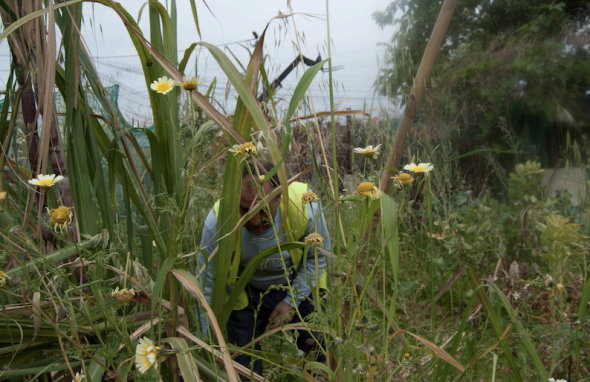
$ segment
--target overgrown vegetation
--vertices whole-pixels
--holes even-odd
[[[176,62],[176,3],[150,2],[143,10],[151,20],[149,40],[120,4],[100,0],[95,6],[109,6],[127,27],[142,63],[154,117],[154,131],[143,129],[150,143],[149,158],[140,149],[133,130],[120,120],[77,34],[81,26],[83,1],[47,3],[35,0],[30,7],[0,0],[4,28],[0,40],[7,39],[14,57],[0,119],[0,140],[4,147],[0,177],[0,318],[0,380],[101,380],[236,381],[241,377],[254,380],[407,381],[491,380],[546,381],[550,378],[583,381],[590,375],[589,265],[590,195],[581,183],[577,206],[565,190],[551,198],[542,184],[543,166],[522,153],[520,137],[502,124],[503,152],[479,150],[464,157],[455,143],[438,135],[449,114],[434,115],[434,110],[446,110],[444,91],[431,99],[432,114],[419,121],[392,190],[379,190],[384,157],[392,151],[392,120],[371,125],[364,110],[350,110],[351,119],[338,127],[316,119],[306,92],[319,68],[331,66],[327,59],[306,70],[287,105],[273,98],[262,108],[254,95],[269,84],[264,73],[263,34],[242,71],[219,49],[203,42],[240,96],[229,119],[214,107],[211,92],[196,85],[197,78],[182,78],[188,61]],[[287,324],[261,336],[262,352],[226,345],[224,324],[247,279],[239,281],[228,296],[226,287],[236,229],[267,203],[263,199],[243,217],[237,214],[245,143],[257,146],[257,157],[272,160],[282,185],[275,193],[287,192],[288,179],[303,175],[320,196],[331,232],[332,252],[323,251],[329,258],[329,287],[308,324]],[[556,63],[568,67],[564,81],[538,73],[538,86],[563,95],[586,80],[585,62],[563,58],[564,43],[537,40],[529,29],[518,39],[498,35],[516,24],[507,19],[505,29],[492,22],[506,4],[517,7],[514,2],[468,3],[458,15],[459,26],[478,14],[479,31],[490,29],[483,45],[464,43],[477,35],[451,31],[447,54],[437,70],[434,82],[446,83],[462,107],[481,116],[493,107],[472,105],[487,102],[505,107],[516,100],[514,86],[520,81],[505,73],[491,78],[497,68],[520,73],[514,61],[530,55],[544,71]],[[196,260],[203,223],[214,202],[220,199],[219,228],[211,305],[203,297]],[[562,31],[569,5],[530,3],[529,28],[548,17],[553,27],[543,38]],[[475,191],[463,164],[474,158],[487,158],[499,178],[495,194],[484,186]],[[324,342],[305,355],[296,349],[297,328],[324,332]],[[264,360],[266,375],[254,375],[231,359],[242,351]],[[569,163],[587,173],[587,143],[566,146]],[[54,102],[53,83],[63,96],[66,112],[60,126]],[[322,250],[301,242],[287,242],[283,248],[303,248],[308,257]],[[206,312],[209,331],[203,334],[196,314]],[[467,91],[456,91],[455,75],[474,80],[461,82]],[[482,69],[470,55],[484,55],[489,66]],[[485,81],[503,83],[485,96]],[[294,15],[282,15],[281,23],[296,25]],[[406,0],[400,6],[435,8]],[[416,42],[411,54],[415,61],[423,47]],[[326,364],[314,361],[317,352],[326,355]],[[262,262],[276,247],[251,260]],[[54,28],[66,37],[58,45]],[[42,129],[36,127],[37,111],[42,115]],[[48,30],[42,39],[33,30]],[[408,75],[396,88],[410,84]],[[196,3],[191,0],[198,29]],[[41,175],[56,175],[52,183]],[[482,71],[490,76],[478,83]],[[451,70],[453,62],[467,63]],[[399,36],[412,34],[402,27]]]

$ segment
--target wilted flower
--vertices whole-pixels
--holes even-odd
[[[356,194],[359,196],[365,197],[369,198],[373,200],[379,199],[382,193],[379,189],[374,186],[373,183],[369,182],[363,182],[357,187]]]
[[[171,78],[167,78],[165,75],[157,80],[153,81],[153,82],[150,86],[152,90],[154,90],[159,93],[164,95],[171,91],[178,83],[174,80]]]
[[[518,292],[514,292],[512,295],[512,296],[514,300],[515,301],[519,301],[521,298],[520,294]]]
[[[543,281],[545,284],[545,285],[550,287],[553,281],[553,279],[551,275],[547,274],[543,276]]]
[[[395,177],[391,177],[396,181],[397,186],[400,188],[404,185],[411,185],[411,184],[414,180],[414,179],[410,174],[406,173],[401,173]]]
[[[343,343],[343,339],[340,337],[336,337],[335,340],[336,343],[341,344]]]
[[[265,181],[265,176],[262,176],[262,175],[258,177],[259,184],[263,185],[264,184],[266,180]]]
[[[324,239],[323,238],[319,233],[315,232],[316,233],[312,233],[305,238],[305,243],[310,247],[315,247],[322,246],[323,244]]]
[[[8,280],[8,276],[7,275],[4,271],[0,271],[0,287],[4,286],[7,280]]]
[[[255,145],[250,142],[247,142],[241,145],[237,144],[232,146],[233,147],[229,149],[229,151],[234,153],[234,155],[241,155],[246,157],[250,157],[250,155],[256,155],[257,153],[257,149]]]
[[[198,77],[194,76],[193,76],[189,78],[185,76],[183,76],[183,82],[179,85],[182,86],[186,91],[191,91],[197,88],[198,85],[202,82],[199,75]]]
[[[316,204],[319,200],[319,198],[315,193],[311,192],[305,192],[302,196],[302,200],[303,204],[310,204],[308,203],[316,202]]]
[[[81,382],[84,378],[84,374],[79,374],[81,373],[77,372],[74,379],[73,378],[72,382]]]
[[[363,155],[365,157],[371,158],[373,157],[377,158],[379,154],[380,149],[382,145],[380,144],[375,147],[374,149],[372,145],[370,145],[365,148],[354,148],[353,151],[355,153],[359,153]]]
[[[560,283],[559,282],[556,286],[556,287],[559,291],[563,291],[565,288],[565,286]]]
[[[520,270],[518,262],[516,260],[510,265],[508,274],[511,279],[520,279]]]
[[[51,187],[56,183],[60,181],[65,178],[63,176],[59,175],[56,176],[55,174],[47,175],[39,174],[37,177],[27,181],[29,182],[27,183],[38,186],[44,189],[47,189]]]
[[[130,301],[135,295],[135,291],[131,288],[127,289],[125,288],[121,289],[120,291],[118,287],[116,289],[112,291],[112,297],[116,298],[119,302],[125,303]]]
[[[405,166],[404,165],[404,170],[413,171],[411,172],[420,173],[426,173],[426,174],[434,169],[433,165],[429,163],[421,163],[417,165],[415,163],[411,163]]]
[[[160,347],[155,346],[152,340],[146,337],[139,340],[139,343],[136,348],[135,364],[139,372],[143,374],[154,364],[157,371],[157,358]]]
[[[70,207],[61,206],[56,209],[51,209],[47,208],[49,215],[50,221],[56,231],[59,226],[61,233],[71,223],[73,214]]]
[[[550,378],[549,377],[548,382],[568,382],[568,381],[564,379],[560,379],[556,380],[554,378]]]

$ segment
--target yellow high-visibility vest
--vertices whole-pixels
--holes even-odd
[[[308,185],[300,182],[293,182],[289,187],[289,196],[288,213],[287,218],[284,222],[284,229],[287,241],[302,241],[305,235],[308,223],[308,218],[307,209],[302,200],[302,196],[308,189]],[[237,248],[234,249],[231,261],[228,280],[228,286],[233,287],[239,278],[239,268],[241,257],[241,229],[238,233],[236,244]],[[302,260],[304,249],[302,248],[289,250],[293,266],[297,269]],[[234,310],[241,310],[247,307],[248,303],[248,299],[244,290],[240,295],[233,309]],[[320,288],[327,290],[327,272],[323,271],[320,281]],[[217,219],[218,217],[220,205],[219,199],[214,205],[214,212]],[[280,210],[283,220],[285,216],[283,203],[281,199]],[[230,297],[226,294],[226,298]]]

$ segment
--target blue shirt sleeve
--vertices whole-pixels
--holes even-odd
[[[296,275],[291,284],[294,290],[293,294],[296,299],[296,304],[293,302],[291,293],[288,293],[287,297],[283,300],[293,308],[297,306],[309,296],[316,287],[316,275],[315,252],[314,248],[309,248],[307,261],[301,261],[298,267]],[[309,223],[308,224],[305,237],[312,233],[317,231],[324,239],[323,249],[327,251],[331,251],[331,244],[325,218],[322,212],[321,203],[317,202],[306,205]],[[317,250],[318,266],[317,280],[320,280],[323,272],[327,266],[326,256]]]

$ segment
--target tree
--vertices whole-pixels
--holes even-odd
[[[587,48],[589,13],[584,10],[588,1],[572,1],[555,4],[540,0],[472,0],[462,3],[447,32],[448,36],[434,69],[421,110],[425,124],[435,127],[450,125],[469,131],[471,139],[487,137],[493,139],[497,134],[489,135],[498,128],[499,121],[506,121],[515,131],[528,138],[531,153],[545,145],[545,132],[552,123],[572,120],[579,108],[578,98],[590,87],[590,57]],[[375,13],[373,17],[379,26],[393,25],[398,28],[388,46],[390,64],[383,69],[378,80],[379,91],[390,96],[407,94],[417,67],[413,64],[421,55],[427,42],[426,39],[436,17],[435,10],[441,1],[431,2],[424,0],[405,0],[389,5],[385,11]],[[547,164],[546,153],[541,155],[541,161]]]

